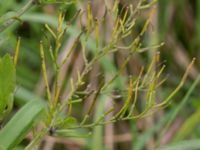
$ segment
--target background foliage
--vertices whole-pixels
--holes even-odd
[[[200,76],[199,78],[200,56],[199,46],[200,36],[200,1],[196,0],[192,1],[186,0],[159,0],[154,6],[154,13],[151,19],[150,24],[141,40],[144,47],[146,47],[164,42],[165,44],[156,48],[160,53],[160,61],[157,67],[166,66],[162,77],[168,79],[157,90],[156,100],[159,102],[166,98],[176,87],[179,84],[186,69],[194,56],[197,60],[190,70],[189,75],[182,88],[170,102],[169,106],[160,110],[144,118],[140,119],[107,124],[103,126],[96,126],[91,129],[92,135],[82,138],[53,138],[49,136],[45,136],[44,140],[38,145],[38,149],[46,150],[55,149],[104,149],[115,150],[125,149],[141,150],[162,149],[161,147],[170,145],[168,149],[190,149],[186,146],[193,146],[191,149],[199,149],[200,145],[198,140],[200,136],[199,124],[200,108],[200,95],[198,91]],[[71,24],[63,38],[62,49],[59,53],[59,58],[62,58],[66,51],[74,42],[81,28],[80,22],[76,17],[76,13],[80,8],[87,11],[87,1],[80,1],[66,5],[59,3],[55,4],[54,1],[42,1],[36,6],[32,7],[19,18],[15,18],[16,23],[0,33],[0,52],[1,56],[8,52],[13,54],[16,46],[17,38],[21,37],[20,51],[16,70],[17,76],[17,85],[15,93],[15,106],[13,111],[6,120],[10,117],[27,102],[33,100],[42,100],[46,98],[45,91],[45,85],[41,69],[40,48],[40,42],[42,39],[46,48],[49,42],[53,44],[53,38],[44,24],[46,24],[55,29],[57,25],[57,19],[60,10],[63,10],[65,15],[64,21]],[[119,70],[122,63],[129,55],[126,50],[121,49],[100,62],[95,64],[95,66],[89,73],[85,80],[91,82],[91,89],[96,89],[101,85],[101,81],[106,82],[115,71]],[[130,76],[138,77],[142,66],[148,68],[155,54],[155,48],[150,47],[147,52],[134,54],[120,76],[122,78]],[[69,90],[70,77],[76,79],[77,68],[83,68],[84,59],[81,55],[80,44],[72,53],[62,72],[61,80],[64,85],[63,91]],[[103,110],[113,105],[110,102],[106,103],[110,97],[115,100],[120,109],[122,98],[126,97],[128,84],[122,84],[117,81],[112,95],[103,95],[98,102],[93,112],[92,119],[98,118]],[[25,0],[0,0],[0,24],[4,23],[7,19],[23,7],[28,2]],[[105,4],[108,8],[113,5],[112,1],[106,1],[96,0],[91,2],[91,11],[94,17],[98,19],[102,19],[105,11]],[[112,23],[108,17],[104,19],[98,40],[99,45],[108,43],[110,38],[109,33],[111,29]],[[77,103],[73,109],[73,115],[80,121],[83,113],[87,111],[92,98],[89,98],[81,104]],[[140,12],[134,31],[131,36],[134,38],[139,33],[148,17],[150,10],[149,9]],[[50,85],[53,84],[53,74],[51,57],[45,48],[47,71]],[[93,45],[97,44],[95,40],[95,35],[92,34],[93,42],[88,42],[88,59],[92,58],[92,51],[96,51]],[[129,4],[136,6],[137,1],[133,0],[121,0],[119,6],[121,10]],[[30,132],[16,149],[23,149],[32,138],[32,134]],[[144,97],[141,93],[138,98],[140,102],[137,107],[137,111],[141,111],[144,104]],[[126,44],[130,42],[130,38],[120,42],[120,44]],[[87,20],[84,19],[86,12],[82,17],[82,24],[87,24]],[[63,97],[69,93],[63,92]],[[80,130],[81,134],[87,132]],[[75,15],[75,19],[71,20],[72,19]]]

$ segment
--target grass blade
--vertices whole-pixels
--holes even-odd
[[[23,139],[26,135],[32,128],[36,122],[40,120],[37,118],[40,118],[41,114],[44,110],[45,106],[41,101],[32,101],[28,103],[23,107],[17,113],[6,125],[0,132],[0,148],[3,149],[9,150],[13,148],[23,140]]]
[[[189,89],[188,91],[181,102],[176,108],[172,114],[172,115],[167,124],[165,128],[166,129],[167,129],[176,117],[177,115],[185,105],[189,99],[190,96],[200,81],[200,75],[198,75],[198,76],[192,85]]]
[[[199,138],[198,140],[194,139],[196,140],[189,140],[180,142],[176,144],[171,145],[161,148],[155,150],[191,150],[200,149],[200,142]]]

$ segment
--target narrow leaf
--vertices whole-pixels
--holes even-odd
[[[17,113],[6,125],[0,132],[0,148],[3,149],[9,150],[12,149],[18,144],[22,141],[27,134],[32,128],[37,121],[39,121],[39,119],[45,107],[43,103],[40,101],[32,101],[28,103],[23,107]]]

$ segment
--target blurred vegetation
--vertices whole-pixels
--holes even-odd
[[[47,136],[39,143],[37,148],[43,150],[82,149],[135,150],[143,150],[188,149],[200,149],[199,139],[200,135],[200,93],[198,92],[200,76],[199,74],[200,60],[200,1],[196,0],[191,1],[187,0],[169,0],[147,1],[143,2],[145,6],[152,3],[152,6],[142,10],[137,13],[137,22],[128,38],[123,39],[119,41],[120,49],[102,58],[99,62],[95,63],[93,68],[84,77],[85,82],[90,83],[88,87],[80,87],[81,91],[85,88],[98,90],[102,85],[111,80],[112,76],[120,72],[113,86],[107,91],[99,97],[91,116],[90,120],[96,120],[106,110],[113,105],[109,99],[115,100],[115,107],[120,110],[123,100],[127,98],[128,92],[131,86],[129,82],[129,77],[138,80],[142,67],[148,68],[159,51],[160,60],[156,64],[154,69],[158,72],[162,69],[162,66],[166,66],[161,76],[165,81],[156,89],[155,102],[160,103],[173,92],[183,79],[184,72],[188,73],[188,77],[181,88],[165,107],[155,109],[146,115],[146,114],[139,119],[130,120],[115,122],[101,126],[95,126],[91,128],[92,135],[87,135],[88,129],[81,130],[80,132],[87,136],[84,138],[65,138]],[[0,26],[0,55],[2,56],[6,53],[10,53],[14,55],[14,52],[19,36],[21,40],[20,45],[20,49],[16,71],[17,77],[17,86],[15,92],[14,110],[6,120],[4,124],[8,121],[11,116],[26,103],[33,100],[42,100],[47,99],[45,84],[42,73],[40,53],[41,46],[40,41],[43,41],[47,69],[47,73],[50,87],[53,87],[55,77],[53,68],[55,64],[51,60],[51,56],[48,48],[49,44],[56,46],[50,28],[56,31],[58,18],[60,11],[64,12],[64,23],[68,25],[67,30],[63,37],[62,45],[58,53],[58,59],[63,59],[68,51],[79,37],[80,31],[85,31],[84,27],[88,27],[87,17],[88,5],[87,1],[66,1],[59,3],[53,0],[41,0],[40,2],[31,6],[21,15],[12,19],[12,24],[7,28]],[[112,38],[110,35],[113,29],[113,24],[112,19],[116,16],[109,16],[109,11],[114,7],[115,0],[93,0],[91,3],[91,13],[95,19],[93,27],[97,27],[98,21],[101,22],[98,33],[89,35],[84,33],[89,40],[85,48],[87,52],[87,59],[92,61],[92,56],[101,48],[108,44]],[[69,94],[71,82],[78,80],[77,77],[77,69],[83,70],[85,62],[81,49],[84,45],[84,41],[75,46],[62,70],[59,79],[63,85],[61,97],[65,97]],[[8,18],[16,15],[21,8],[27,4],[28,0],[0,0],[0,25],[9,20]],[[144,23],[150,18],[150,22],[144,34],[141,38],[141,52],[134,53],[122,71],[120,67],[130,55],[128,50],[125,46],[132,42],[144,27]],[[75,104],[72,113],[75,118],[80,122],[95,97],[88,97],[83,102]],[[117,6],[121,13],[116,15],[123,17],[126,12],[125,9],[130,3],[134,9],[140,0],[121,0]],[[138,96],[136,110],[136,114],[141,113],[145,106],[145,88]],[[16,150],[24,149],[33,138],[34,133],[29,133],[26,137],[19,145]],[[187,68],[194,57],[196,58],[195,64],[187,72]],[[148,16],[153,9],[154,13],[151,17]],[[114,114],[110,114],[105,120],[110,118]],[[72,118],[67,121],[74,123]],[[147,68],[143,72],[148,73]]]

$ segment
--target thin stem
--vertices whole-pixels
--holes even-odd
[[[16,19],[14,18],[18,18],[22,15],[28,10],[35,4],[36,0],[30,0],[23,6],[25,7],[23,7],[17,12],[15,16],[12,17],[5,22],[0,26],[0,32],[4,31],[4,30],[14,23],[15,23]]]
[[[42,63],[42,70],[43,76],[45,83],[45,84],[47,91],[47,95],[49,104],[51,107],[51,94],[49,85],[48,80],[46,67],[45,60],[44,50],[42,41],[40,41],[40,52]]]

